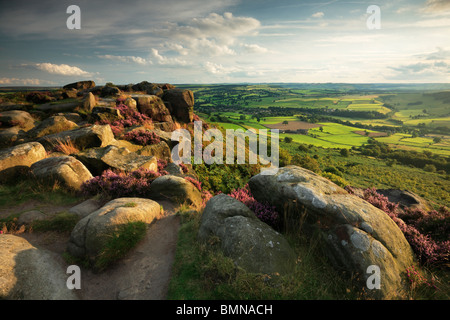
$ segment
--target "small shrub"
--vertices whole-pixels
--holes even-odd
[[[279,219],[279,215],[275,207],[270,205],[267,203],[261,203],[256,200],[252,195],[250,190],[248,184],[243,188],[233,190],[229,195],[234,198],[245,204],[249,209],[253,211],[258,218],[262,221],[273,227],[277,225]]]
[[[188,176],[183,178],[188,181],[194,185],[200,192],[202,191],[201,184],[202,183],[197,180],[191,177]]]
[[[54,143],[53,150],[57,152],[61,152],[67,155],[76,154],[80,152],[80,151],[70,139],[66,141],[58,140]]]
[[[109,198],[128,197],[148,197],[150,184],[155,179],[162,174],[146,169],[139,169],[128,173],[120,172],[115,172],[109,169],[103,172],[100,176],[96,176],[82,184],[81,191],[85,196],[91,196],[99,194]]]
[[[122,139],[130,141],[143,146],[155,144],[159,143],[161,141],[159,137],[155,133],[151,131],[141,130],[135,130],[127,133],[122,136]]]

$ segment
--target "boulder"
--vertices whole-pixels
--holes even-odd
[[[82,184],[93,177],[87,168],[79,161],[73,157],[69,156],[60,156],[58,157],[52,157],[41,160],[30,166],[31,173],[35,178],[43,183],[51,185],[55,183],[59,183],[64,187],[75,190],[80,190]]]
[[[172,118],[170,113],[161,98],[155,95],[137,95],[132,97],[136,100],[138,111],[150,117],[153,121],[160,122],[172,122]]]
[[[71,214],[74,214],[81,218],[83,218],[87,216],[97,210],[101,208],[102,206],[101,204],[102,202],[96,199],[89,199],[81,203],[71,208],[67,211]]]
[[[137,108],[137,104],[136,100],[131,97],[127,97],[123,102],[123,104],[132,109],[137,110],[135,111],[139,110]]]
[[[218,238],[220,242],[220,246],[226,256],[229,256],[240,267],[251,273],[276,274],[286,274],[290,273],[294,270],[296,259],[295,253],[283,236],[266,224],[259,220],[251,210],[241,202],[225,194],[219,194],[208,201],[203,212],[198,235],[200,241],[206,242],[213,236]]]
[[[80,101],[76,101],[74,102],[66,102],[48,103],[40,105],[35,108],[36,110],[44,112],[50,114],[62,112],[73,112],[77,110],[80,106]]]
[[[381,289],[369,291],[376,298],[386,298],[401,296],[403,288],[402,274],[414,261],[413,253],[411,248],[400,229],[387,214],[358,197],[350,194],[330,181],[306,169],[294,166],[288,166],[279,169],[275,175],[265,175],[259,174],[249,179],[249,186],[255,199],[259,201],[265,201],[275,206],[283,219],[284,224],[300,228],[299,221],[303,221],[306,216],[302,230],[308,234],[318,230],[323,240],[322,245],[331,263],[359,280],[361,285],[365,288],[367,279],[371,274],[367,272],[367,268],[372,265],[378,266],[381,271]]]
[[[37,139],[47,135],[54,134],[78,128],[77,124],[69,120],[63,116],[54,116],[44,120],[40,123],[34,128],[27,132],[30,139]]]
[[[140,92],[144,92],[148,94],[153,95],[162,96],[163,92],[163,90],[156,84],[150,83],[146,81],[143,81],[139,83],[134,85],[131,87],[133,91]]]
[[[192,91],[188,90],[175,89],[165,90],[162,99],[169,110],[173,118],[177,120],[185,123],[189,123],[193,121],[194,100],[194,96]]]
[[[21,143],[25,143],[27,141],[28,137],[27,133],[19,127],[15,126],[16,127],[4,128],[6,129],[0,128],[0,147],[10,147]]]
[[[39,142],[48,150],[53,150],[55,145],[57,145],[61,142],[66,142],[70,140],[77,148],[81,150],[87,148],[104,147],[110,144],[114,141],[114,136],[110,126],[108,125],[93,125],[87,127],[71,130],[49,135],[38,139],[38,143]]]
[[[78,90],[74,88],[69,88],[71,89],[64,90],[61,95],[62,99],[74,99],[78,97]]]
[[[40,220],[44,220],[48,217],[46,215],[41,212],[37,210],[32,210],[20,214],[20,215],[17,222],[18,222],[19,225],[24,224],[30,224],[35,221]]]
[[[91,112],[92,110],[95,106],[97,102],[95,96],[90,92],[86,94],[83,100],[81,106],[80,104],[81,109],[86,111]]]
[[[144,146],[144,147],[137,151],[137,154],[144,156],[151,156],[155,157],[160,160],[165,160],[163,161],[171,162],[172,161],[171,156],[171,151],[169,147],[166,142],[162,141],[159,142],[159,143],[151,145]]]
[[[103,148],[94,148],[88,149],[74,156],[81,162],[95,175],[100,175],[105,170],[110,168],[128,172],[136,170],[140,168],[151,170],[156,172],[158,171],[157,164],[157,159],[153,156],[140,155],[134,152],[130,152],[127,148],[111,145]]]
[[[162,214],[160,205],[156,202],[149,199],[133,198],[119,198],[109,202],[104,206],[88,215],[79,221],[72,231],[67,249],[69,253],[75,257],[82,258],[86,257],[94,262],[98,255],[104,247],[108,239],[115,234],[120,227],[130,222],[136,222],[140,221],[145,223],[150,224]]]
[[[202,204],[202,197],[200,191],[190,182],[183,178],[169,175],[165,175],[157,178],[151,183],[150,188],[150,193],[149,198],[157,200],[168,200],[174,202],[178,204],[186,204],[195,206],[199,208]]]
[[[0,114],[0,127],[17,127],[25,131],[27,131],[33,128],[35,120],[33,118],[28,112],[19,110],[13,110],[9,111],[2,111]]]
[[[94,81],[80,81],[72,83],[71,83],[64,86],[63,89],[66,90],[72,89],[81,90],[85,90],[90,89],[95,87],[96,85]]]
[[[79,115],[81,114],[75,113],[58,113],[54,115],[57,116],[62,116],[66,118],[66,119],[70,121],[78,124],[79,123],[83,121],[83,118]]]
[[[97,106],[92,109],[92,111],[91,116],[94,121],[104,121],[113,122],[117,120],[123,119],[123,117],[118,109],[114,107],[106,106]]]
[[[120,95],[121,92],[119,88],[115,86],[104,86],[101,90],[100,96],[103,97],[117,96]]]
[[[416,209],[427,211],[429,211],[433,208],[427,203],[427,201],[416,194],[405,190],[391,189],[377,189],[376,192],[387,197],[389,201],[395,203],[399,204],[399,207],[403,209],[405,208]]]
[[[34,247],[26,240],[18,236],[3,233],[0,237],[0,299],[17,300],[76,300],[78,299],[74,290],[68,289],[66,283],[68,276],[62,265],[58,262],[54,254],[47,250]]]
[[[46,158],[47,154],[43,146],[36,142],[31,142],[0,150],[0,181],[1,183],[15,179],[20,175],[28,172],[30,166],[35,163],[45,158]]]

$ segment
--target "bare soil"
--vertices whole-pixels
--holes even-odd
[[[166,298],[171,275],[180,224],[179,217],[175,215],[176,209],[170,202],[158,202],[164,207],[164,216],[150,225],[145,238],[122,259],[100,273],[96,273],[79,265],[81,272],[81,289],[76,291],[81,300],[162,300]],[[70,238],[70,233],[46,232],[19,232],[15,234],[24,238],[34,246],[44,248],[55,253],[56,258],[65,269],[69,264],[64,260],[63,256]],[[43,204],[36,201],[30,201],[19,206],[0,210],[0,215],[16,213],[42,208]],[[61,212],[70,208],[58,206],[45,205],[46,212]]]

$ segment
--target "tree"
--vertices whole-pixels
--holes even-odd
[[[348,157],[349,155],[350,154],[348,149],[344,148],[340,150],[340,154],[344,157]]]
[[[442,140],[442,138],[438,137],[434,137],[433,140],[434,143],[440,143]]]
[[[288,121],[286,120],[282,122],[283,125],[287,125],[288,123]]]
[[[318,129],[322,132],[323,132],[323,128],[322,126]]]
[[[284,139],[284,142],[289,143],[290,143],[294,140],[290,137],[286,136]]]

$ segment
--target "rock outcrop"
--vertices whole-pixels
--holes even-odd
[[[31,174],[39,181],[48,185],[53,185],[58,182],[63,187],[75,190],[80,190],[81,186],[84,182],[94,177],[92,175],[89,171],[82,163],[73,157],[69,156],[61,156],[57,157],[52,157],[41,160],[30,166]]]
[[[68,84],[63,87],[64,90],[74,89],[79,90],[85,90],[93,88],[96,86],[95,82],[91,80],[87,80],[89,81],[80,81]]]
[[[67,249],[69,253],[75,257],[84,258],[86,257],[92,261],[95,261],[109,239],[118,231],[119,227],[131,222],[142,222],[149,224],[160,217],[161,213],[160,205],[156,202],[148,199],[136,198],[119,198],[109,202],[104,206],[88,215],[79,221],[72,231]]]
[[[105,147],[111,144],[112,141],[114,141],[114,135],[109,125],[93,125],[87,127],[71,130],[49,135],[38,139],[38,143],[39,142],[48,150],[53,150],[55,146],[62,142],[66,142],[70,141],[80,150],[88,148],[101,147]]]
[[[76,158],[82,162],[94,175],[100,175],[104,170],[111,169],[116,169],[122,171],[128,172],[136,170],[140,168],[150,170],[157,172],[158,170],[156,157],[149,155],[142,155],[129,151],[127,148],[112,145],[102,148],[92,148],[77,154]]]
[[[230,257],[240,267],[251,273],[278,274],[288,274],[294,270],[296,259],[296,255],[283,236],[266,224],[259,220],[251,210],[241,202],[225,194],[220,194],[210,199],[207,203],[202,216],[198,235],[200,240],[206,242],[213,236],[218,237],[220,243],[220,247],[223,251],[225,255]]]
[[[192,91],[188,90],[175,89],[171,89],[164,92],[162,99],[169,110],[171,115],[177,120],[185,123],[189,123],[193,121],[193,117],[194,101],[194,96]]]
[[[186,204],[195,206],[200,208],[202,204],[202,199],[200,191],[191,183],[185,179],[177,176],[166,175],[157,178],[151,183],[150,190],[150,198],[157,200],[166,200],[174,202],[178,204]]]
[[[57,261],[54,254],[47,250],[36,248],[23,238],[14,235],[6,234],[0,234],[0,299],[17,300],[78,300],[75,291],[68,289],[66,284],[67,278],[66,270]]]
[[[335,267],[346,271],[352,276],[359,277],[360,283],[365,289],[367,279],[371,275],[367,273],[368,267],[374,265],[379,267],[381,271],[381,289],[369,292],[376,298],[389,298],[400,296],[403,288],[402,279],[402,274],[414,261],[412,250],[400,229],[387,214],[358,197],[350,194],[330,181],[308,170],[294,166],[281,167],[276,175],[256,175],[249,180],[249,186],[254,197],[259,201],[266,201],[275,206],[284,218],[284,222],[294,226],[306,216],[306,221],[303,228],[306,233],[317,229],[322,234],[324,250]]]
[[[37,162],[46,158],[47,154],[43,146],[37,142],[31,142],[0,150],[0,184],[16,178],[20,175],[28,174],[30,166]]]

